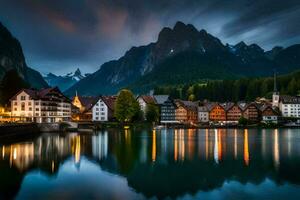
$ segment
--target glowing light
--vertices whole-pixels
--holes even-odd
[[[209,146],[208,141],[208,129],[206,129],[205,134],[205,149],[206,161],[208,158],[208,144]]]
[[[15,147],[13,150],[13,159],[16,160],[17,158],[17,149]]]
[[[184,131],[182,128],[179,132],[179,148],[180,158],[183,162],[185,158],[185,144],[184,135]]]
[[[234,132],[234,159],[237,159],[237,129],[235,129]]]
[[[4,160],[5,156],[5,146],[3,146],[2,149],[2,157]]]
[[[249,153],[248,138],[248,129],[245,129],[244,132],[244,162],[248,167],[249,163]]]
[[[278,129],[275,129],[274,134],[274,146],[273,150],[274,156],[274,165],[277,170],[279,169],[280,163],[279,147],[278,138]]]
[[[52,167],[52,172],[54,172],[55,166],[55,164],[53,160],[52,159],[51,169]]]
[[[177,161],[178,159],[178,132],[179,131],[175,130],[174,143],[174,160]]]
[[[155,162],[156,160],[156,130],[153,130],[152,137],[152,162]]]
[[[221,130],[219,130],[218,133],[218,160],[221,161],[222,159],[222,141],[221,134]]]
[[[214,159],[217,164],[219,163],[218,156],[218,150],[219,152],[218,147],[218,133],[216,128],[214,131],[216,133],[214,134],[215,136],[214,152]]]
[[[76,136],[75,141],[76,139],[75,152],[75,163],[79,163],[80,161],[81,147],[80,140],[80,136]]]

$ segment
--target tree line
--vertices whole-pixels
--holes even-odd
[[[236,102],[239,101],[252,101],[259,97],[271,98],[274,88],[274,77],[267,77],[263,78],[245,78],[234,80],[216,80],[202,81],[197,83],[189,84],[183,84],[174,86],[159,86],[154,88],[154,94],[169,94],[172,98],[176,98],[193,101],[198,100],[202,100],[206,99],[212,101],[217,101],[221,102],[232,101]],[[300,94],[300,70],[290,74],[278,76],[276,81],[277,85],[277,89],[281,94],[292,95],[296,95]]]

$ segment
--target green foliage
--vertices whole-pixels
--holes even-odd
[[[116,101],[115,108],[115,112],[114,114],[117,120],[123,123],[124,122],[130,122],[140,117],[137,116],[140,116],[140,108],[139,104],[136,100],[133,94],[130,90],[124,89],[120,91]]]
[[[157,106],[153,104],[147,104],[146,109],[146,114],[145,112],[146,120],[149,122],[158,122],[159,118],[159,110],[158,106]]]
[[[247,118],[241,117],[238,122],[240,126],[241,125],[244,126],[248,124],[248,120],[246,119]]]
[[[157,94],[168,94],[174,98],[178,98],[188,100],[202,100],[206,99],[212,101],[217,101],[221,102],[230,101],[252,101],[259,97],[264,97],[269,98],[272,96],[273,88],[273,77],[268,77],[266,78],[245,78],[234,80],[214,80],[206,81],[206,83],[201,82],[192,84],[187,84],[171,86],[166,86],[156,87],[154,93]],[[300,71],[298,71],[293,73],[285,75],[279,76],[277,79],[277,87],[281,94],[294,95],[298,95],[300,91]]]
[[[28,83],[21,78],[17,72],[18,71],[12,70],[10,71],[8,71],[3,78],[3,79],[0,85],[0,103],[1,105],[5,105],[9,104],[9,99],[11,98],[18,92],[22,89],[24,88],[28,88],[30,87]]]

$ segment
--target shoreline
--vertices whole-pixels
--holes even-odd
[[[45,123],[41,124],[37,123],[9,123],[0,125],[0,138],[8,137],[12,137],[24,135],[31,134],[58,132],[81,132],[92,133],[100,130],[112,128],[123,129],[145,129],[162,130],[167,128],[176,129],[272,129],[283,128],[296,129],[300,128],[300,125],[296,126],[286,125],[279,125],[271,124],[273,125],[262,124],[244,125],[246,126],[238,125],[198,125],[176,124],[170,124],[166,125],[156,124],[145,122],[127,123],[125,124],[117,122],[104,122],[100,123],[86,122],[76,122],[66,123]]]

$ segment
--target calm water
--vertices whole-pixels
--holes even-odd
[[[225,129],[215,130],[170,130],[156,131],[148,130],[140,131],[107,130],[93,134],[44,134],[34,138],[29,138],[17,141],[4,141],[0,139],[0,198],[33,199],[136,199],[154,198],[203,199],[300,199],[300,129],[257,130],[253,129],[245,130]]]

